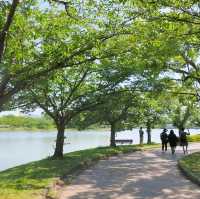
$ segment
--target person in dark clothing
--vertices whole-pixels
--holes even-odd
[[[165,151],[167,151],[167,150],[168,136],[166,132],[167,132],[167,129],[163,129],[163,131],[160,135],[160,137],[162,145],[162,149],[163,153]]]
[[[178,139],[176,135],[173,130],[170,130],[170,132],[168,136],[168,141],[170,145],[172,154],[173,156],[175,154],[175,150],[177,145]]]
[[[144,132],[141,126],[139,131],[140,139],[140,145],[143,145],[143,142]]]
[[[180,132],[180,144],[183,148],[184,155],[186,153],[188,153],[188,144],[187,135],[190,135],[189,131],[188,133],[184,131],[186,129],[182,128]]]

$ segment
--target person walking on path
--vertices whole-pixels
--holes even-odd
[[[168,141],[170,145],[172,154],[173,156],[175,154],[175,150],[177,145],[178,139],[176,135],[173,130],[170,130],[170,132],[168,136]]]
[[[163,131],[160,135],[160,137],[162,145],[162,149],[163,153],[165,151],[167,151],[167,150],[168,136],[166,132],[167,132],[167,131],[166,127],[164,130],[163,128]]]
[[[184,155],[186,153],[188,153],[188,144],[187,135],[190,135],[189,131],[188,133],[184,131],[186,130],[183,128],[182,128],[180,132],[180,146],[184,147],[183,148]]]
[[[140,145],[143,145],[144,132],[141,126],[139,131],[140,141]]]
[[[60,189],[59,199],[200,199],[200,191],[199,186],[194,184],[183,176],[177,167],[177,159],[183,158],[182,148],[176,150],[176,157],[161,154],[159,149],[139,151],[125,155],[121,154],[119,156],[115,156],[106,160],[99,161],[97,164],[86,170],[85,170],[72,180],[70,184],[63,186],[61,190]],[[194,152],[198,151],[200,147],[200,143],[195,143],[190,146],[191,151]]]

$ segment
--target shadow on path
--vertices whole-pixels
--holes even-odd
[[[142,152],[138,152],[126,155],[122,155],[105,160],[100,161],[97,165],[85,171],[72,182],[72,184],[64,188],[60,198],[61,199],[136,199],[200,199],[200,188],[182,176],[177,168],[177,159],[182,156],[182,151],[179,149],[176,156],[172,156],[169,152],[162,154],[159,150],[155,150]],[[193,152],[200,148],[200,144],[195,144],[191,146]]]

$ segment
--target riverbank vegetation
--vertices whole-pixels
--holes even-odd
[[[89,166],[95,162],[101,159],[107,158],[107,157],[124,153],[132,152],[143,149],[147,149],[155,147],[158,147],[158,145],[153,145],[141,147],[132,145],[126,146],[120,146],[112,148],[108,147],[97,148],[69,153],[64,155],[63,159],[51,160],[53,159],[49,158],[39,161],[34,162],[24,165],[9,169],[0,173],[0,199],[25,199],[30,198],[35,199],[39,199],[46,194],[54,194],[54,187],[56,184],[61,186],[65,181],[65,183],[69,182],[70,178],[80,170]]]
[[[0,119],[0,131],[8,131],[12,130],[17,131],[25,130],[29,131],[46,130],[56,130],[56,128],[51,118],[45,116],[41,116],[35,117],[29,116],[23,115],[25,116],[5,115],[7,116],[1,116]],[[91,125],[88,129],[92,129],[99,130],[108,129],[108,126],[104,125],[100,125],[99,123],[97,124]],[[79,126],[78,125],[74,123],[73,125],[72,122],[69,126],[68,125],[69,129],[79,130]]]
[[[200,134],[196,134],[198,135],[192,135],[188,136],[188,141],[191,142],[200,142]]]
[[[0,130],[12,129],[17,130],[17,129],[22,130],[22,129],[27,130],[38,130],[36,129],[42,130],[46,130],[53,129],[56,127],[52,124],[54,123],[49,119],[45,117],[36,117],[22,116],[6,115],[8,116],[4,116],[0,117]]]
[[[194,153],[189,155],[185,157],[180,160],[179,161],[179,166],[180,168],[186,176],[199,185],[200,185],[200,152],[196,152],[198,153]]]

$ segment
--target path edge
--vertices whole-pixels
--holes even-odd
[[[106,160],[113,157],[117,157],[124,154],[128,154],[138,152],[140,152],[144,149],[138,148],[134,148],[133,150],[124,152],[120,152],[112,155],[110,155],[93,160],[84,162],[83,163],[81,166],[75,168],[75,166],[72,170],[71,174],[70,174],[63,176],[58,177],[56,180],[45,189],[45,193],[43,198],[41,199],[59,199],[60,197],[60,195],[64,186],[70,185],[73,180],[74,179],[83,172],[88,169],[96,165],[99,161],[104,160]],[[61,185],[61,186],[59,185],[60,183]]]
[[[193,174],[190,170],[183,166],[182,162],[181,164],[181,160],[182,159],[178,160],[178,164],[177,165],[182,174],[188,179],[199,186],[200,186],[200,179]]]

